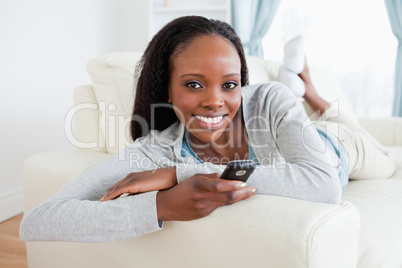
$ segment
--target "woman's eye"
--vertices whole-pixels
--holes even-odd
[[[189,88],[196,89],[202,88],[200,84],[197,82],[187,82],[185,86]]]
[[[233,89],[237,87],[237,83],[231,82],[227,83],[226,82],[223,86],[223,88],[228,89]]]

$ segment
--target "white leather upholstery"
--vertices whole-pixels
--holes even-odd
[[[74,92],[74,107],[70,111],[72,115],[71,119],[74,124],[73,125],[72,137],[67,137],[72,144],[79,148],[83,148],[103,152],[107,152],[104,133],[100,127],[99,120],[100,115],[99,108],[93,88],[91,85],[77,87]]]
[[[151,267],[267,267],[341,267],[353,267],[356,261],[358,240],[360,225],[359,215],[354,206],[347,202],[337,205],[321,204],[274,196],[257,195],[251,199],[226,207],[219,208],[206,218],[189,222],[165,222],[162,231],[134,239],[113,243],[88,244],[80,243],[47,243],[31,242],[27,243],[27,247],[29,267],[98,267],[118,267],[114,262],[119,263],[119,267]],[[30,210],[60,189],[88,167],[108,157],[108,154],[84,150],[48,152],[30,157],[25,164],[23,171],[24,183],[25,209]],[[332,242],[338,240],[337,245]]]
[[[343,200],[351,202],[357,209],[361,216],[361,225],[359,245],[359,250],[358,267],[402,267],[402,232],[401,228],[402,224],[402,174],[399,174],[391,179],[385,179],[358,181],[351,181],[345,191],[343,196]]]
[[[105,139],[107,152],[112,153],[117,153],[119,149],[124,148],[124,146],[130,144],[132,140],[129,134],[129,126],[132,113],[135,94],[135,87],[133,86],[135,66],[143,53],[113,53],[104,56],[98,57],[88,62],[87,69],[91,77],[93,87],[100,113],[99,124],[102,134]]]
[[[388,118],[359,118],[358,123],[364,128],[372,135],[381,143],[386,146],[402,146],[402,118],[398,117],[392,117]]]
[[[28,268],[65,267],[259,267],[357,267],[361,268],[382,267],[402,267],[402,171],[402,146],[401,134],[402,118],[381,119],[358,119],[361,124],[381,142],[389,147],[392,156],[399,164],[393,178],[358,181],[351,181],[345,190],[342,205],[334,205],[314,203],[282,197],[258,195],[252,199],[218,209],[209,216],[199,220],[187,222],[165,222],[163,230],[143,237],[118,242],[93,244],[54,242],[27,242]],[[100,123],[99,110],[93,109],[81,110],[74,114],[75,126],[74,135],[77,140],[83,143],[97,142],[97,147],[68,151],[48,152],[30,157],[23,166],[23,183],[26,212],[54,193],[87,168],[110,156],[119,148],[111,146],[110,137],[117,137],[121,131],[109,124]],[[140,53],[114,53],[91,60],[88,66],[93,82],[91,86],[78,87],[75,92],[75,103],[96,104],[103,101],[107,104],[103,118],[131,115],[128,98],[132,101],[131,86],[132,66],[139,57]],[[336,80],[329,74],[321,70],[310,69],[320,95],[329,100],[339,100],[341,109],[354,117],[351,107]],[[280,63],[249,57],[250,82],[254,83],[275,80]],[[106,109],[110,103],[117,105],[113,111]],[[118,145],[126,143],[113,141]]]

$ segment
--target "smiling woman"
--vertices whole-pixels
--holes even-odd
[[[156,129],[161,130],[165,129],[180,118],[176,116],[172,109],[161,104],[168,104],[169,96],[173,77],[173,71],[177,73],[178,69],[181,69],[180,77],[188,83],[188,87],[192,87],[196,88],[203,85],[197,82],[201,75],[205,77],[204,71],[211,70],[210,67],[215,65],[215,60],[228,61],[227,64],[236,63],[232,68],[233,74],[229,69],[225,76],[229,74],[240,75],[236,79],[238,85],[243,86],[248,84],[248,77],[245,57],[241,41],[236,34],[231,26],[223,22],[211,20],[207,22],[190,16],[180,18],[169,23],[156,34],[148,46],[140,63],[137,67],[137,76],[139,76],[136,91],[137,91],[133,115],[138,115],[145,119],[146,123],[145,127],[140,121],[132,121],[131,128],[131,135],[134,140],[147,134],[150,129]],[[201,68],[200,64],[203,57],[191,52],[187,47],[191,45],[196,49],[202,49],[206,52],[213,53],[211,45],[221,49],[214,54],[213,61],[208,63],[207,69]],[[215,45],[207,40],[197,46],[197,42],[192,42],[196,38],[202,40],[207,37],[219,37],[223,42]],[[230,55],[219,55],[225,50],[227,46],[231,46],[232,50]],[[157,109],[151,110],[150,104],[154,104],[158,103]],[[198,78],[193,81],[189,77],[192,74]],[[151,112],[155,113],[151,119]],[[192,67],[187,70],[183,68]],[[183,53],[188,56],[180,55]],[[178,61],[175,60],[179,57]]]
[[[240,74],[241,66],[239,57],[236,50],[232,45],[222,38],[217,36],[207,36],[199,38],[175,58],[170,78],[169,89],[169,101],[175,108],[175,112],[181,123],[185,125],[190,135],[189,139],[195,144],[202,145],[209,142],[213,146],[201,146],[209,151],[214,151],[214,145],[221,144],[225,144],[231,139],[230,135],[234,132],[226,131],[231,124],[238,124],[238,120],[241,120],[237,112],[241,103],[241,78]],[[247,150],[247,142],[242,144]],[[202,153],[199,145],[198,153]],[[227,149],[221,153],[229,153]],[[229,155],[220,155],[226,157]]]
[[[318,202],[339,203],[342,192],[336,166],[332,160],[333,152],[321,148],[325,145],[291,91],[282,84],[275,82],[248,86],[246,61],[240,40],[229,24],[196,16],[177,18],[168,24],[151,40],[137,68],[138,79],[131,131],[134,142],[122,152],[86,171],[61,191],[24,216],[20,233],[24,240],[59,240],[92,242],[113,241],[135,237],[160,230],[164,221],[192,220],[207,216],[218,207],[229,205],[249,198],[257,193],[282,196]],[[240,181],[219,179],[227,162],[238,159],[255,161],[257,167],[246,183]],[[116,198],[123,194],[128,197]]]

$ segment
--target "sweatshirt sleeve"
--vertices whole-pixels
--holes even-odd
[[[126,154],[117,154],[95,166],[87,170],[68,185],[50,198],[24,215],[20,229],[20,236],[25,241],[63,241],[86,242],[106,242],[127,239],[160,230],[157,219],[156,198],[156,192],[150,192],[104,202],[98,201],[107,190],[111,186],[125,177],[131,172],[135,172],[156,168],[152,166],[143,169],[130,165],[130,150],[126,150]],[[137,156],[146,157],[139,150],[135,151]]]
[[[336,168],[336,164],[331,157],[331,151],[327,150],[311,121],[306,116],[301,106],[288,88],[278,83],[269,83],[258,87],[253,94],[245,95],[244,104],[244,117],[251,144],[260,163],[247,182],[248,185],[256,187],[258,193],[262,194],[282,196],[310,201],[336,204],[340,203],[342,190]],[[177,177],[179,182],[197,173],[223,173],[224,166],[215,165],[205,163],[201,165],[191,166],[187,165],[177,166]]]

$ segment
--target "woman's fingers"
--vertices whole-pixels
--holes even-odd
[[[219,174],[207,174],[204,176],[199,174],[199,176],[208,178],[204,179],[196,180],[194,187],[200,190],[200,199],[203,199],[207,201],[219,203],[221,206],[224,205],[232,204],[250,197],[256,194],[256,188],[252,186],[247,187],[246,183],[239,181],[231,180],[233,181],[219,179]]]
[[[248,186],[250,187],[245,187],[237,190],[231,191],[222,192],[214,193],[208,193],[206,197],[209,201],[218,203],[219,205],[220,206],[229,205],[254,196],[256,193],[256,188],[252,186]]]
[[[244,182],[240,181],[219,179],[220,175],[216,173],[211,174],[199,174],[195,175],[192,181],[192,188],[194,191],[188,189],[190,195],[203,204],[201,207],[208,206],[214,207],[212,210],[219,206],[229,205],[248,198],[256,194],[256,190],[253,186],[248,187]],[[113,185],[99,201],[106,201],[111,200],[120,196],[123,194],[134,193],[133,184],[127,183],[128,178]]]
[[[197,180],[195,182],[195,188],[199,188],[201,190],[215,192],[221,192],[232,191],[240,189],[246,187],[246,183],[242,182],[243,181],[229,180],[223,180],[219,178],[221,176],[217,173],[212,173],[214,174],[196,174],[195,176],[201,177],[205,179]]]
[[[218,207],[235,203],[255,195],[256,191],[254,187],[250,186],[248,187],[239,181],[230,181],[219,179],[219,174],[196,174],[179,184],[167,190],[158,192],[157,197],[157,212],[159,221],[174,220],[191,220],[201,218],[207,216]]]
[[[123,194],[135,194],[152,191],[167,189],[177,184],[176,173],[176,168],[162,168],[160,169],[152,170],[140,172],[132,173],[128,174],[125,178],[118,182],[108,189],[106,193],[99,201],[107,201],[112,199],[118,197]]]
[[[135,179],[134,174],[129,174],[127,177],[115,184],[107,190],[106,194],[99,200],[102,201],[106,201],[111,200],[118,197],[123,194],[134,194],[138,192],[138,188],[137,184],[139,183],[135,181]]]
[[[130,192],[124,187],[115,186],[117,187],[110,188],[106,194],[100,199],[101,203],[103,201],[107,201],[115,198],[118,197],[123,194],[128,193]]]

